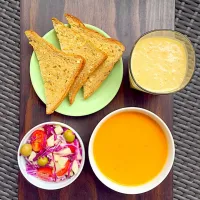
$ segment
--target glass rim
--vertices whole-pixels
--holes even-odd
[[[135,42],[131,51],[130,56],[128,68],[129,72],[130,75],[133,80],[134,84],[136,84],[136,85],[139,89],[140,90],[150,94],[159,94],[172,94],[177,92],[181,90],[187,86],[188,84],[192,79],[193,78],[196,66],[196,55],[194,47],[191,41],[187,36],[183,34],[178,31],[170,29],[156,29],[149,31],[142,34]],[[137,83],[136,79],[135,79],[131,69],[131,65],[132,55],[134,49],[136,45],[139,41],[142,38],[146,35],[147,35],[154,32],[162,32],[160,31],[172,32],[177,33],[187,40],[192,48],[194,55],[194,68],[192,72],[192,74],[190,78],[185,85],[184,85],[177,90],[166,92],[156,92],[148,90],[144,88]]]

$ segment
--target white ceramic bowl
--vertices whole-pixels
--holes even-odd
[[[165,123],[164,124],[163,120],[153,113],[147,110],[140,108],[133,107],[129,107],[127,108],[123,108],[115,111],[109,114],[101,120],[94,130],[90,139],[88,151],[89,155],[89,160],[92,168],[98,179],[108,187],[118,192],[126,194],[138,194],[146,192],[154,188],[160,184],[167,176],[171,169],[172,168],[175,154],[175,150],[173,138],[171,133],[169,129]],[[93,145],[95,136],[100,126],[109,118],[118,113],[124,112],[128,112],[126,111],[138,112],[147,115],[157,122],[163,130],[166,136],[168,144],[168,156],[165,164],[163,168],[159,174],[152,180],[144,184],[137,186],[126,186],[118,184],[114,182],[113,182],[104,175],[99,169],[94,159],[93,150]]]
[[[63,123],[52,121],[54,122],[46,122],[38,125],[32,128],[23,138],[19,146],[18,153],[18,163],[20,170],[25,178],[32,184],[39,188],[50,190],[60,189],[69,185],[74,181],[76,180],[76,179],[80,174],[83,168],[85,160],[85,151],[83,142],[79,135],[74,129],[67,125]],[[59,182],[50,182],[44,181],[31,175],[27,174],[26,169],[26,164],[25,160],[23,156],[20,156],[20,149],[23,144],[28,140],[33,132],[39,128],[47,124],[52,125],[60,125],[69,129],[71,129],[76,136],[77,140],[78,139],[82,149],[82,160],[78,173],[74,175],[69,179]]]

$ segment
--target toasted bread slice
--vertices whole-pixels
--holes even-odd
[[[59,50],[49,43],[42,38],[36,33],[33,31],[29,30],[25,32],[25,33],[36,54],[37,58],[39,62],[40,68],[41,73],[44,84],[46,100],[46,114],[50,114],[54,112],[54,111],[61,103],[68,93],[70,88],[74,81],[76,77],[82,68],[84,63],[84,59],[80,56],[76,55],[69,55]]]
[[[78,92],[86,82],[88,78],[94,71],[100,65],[104,62],[107,57],[107,55],[103,52],[95,47],[91,42],[87,41],[81,36],[73,30],[67,26],[66,26],[56,18],[52,18],[53,25],[60,43],[61,48],[65,53],[76,54],[83,56],[85,59],[85,64],[79,75],[78,75],[69,91],[69,100],[71,104],[74,102],[76,95]]]
[[[73,16],[68,14],[65,14],[65,16],[72,29],[74,30],[86,39],[93,43],[95,46],[107,54],[108,57],[103,64],[98,67],[92,74],[84,85],[84,98],[87,98],[93,94],[99,87],[105,79],[106,79],[113,68],[115,64],[120,58],[125,50],[125,48],[122,43],[114,39],[110,38],[106,38],[102,35],[95,31],[87,28],[80,20]]]

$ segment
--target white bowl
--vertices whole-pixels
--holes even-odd
[[[94,130],[90,139],[88,151],[89,156],[89,160],[92,168],[98,179],[108,187],[115,191],[126,194],[138,194],[146,192],[154,188],[160,184],[167,176],[171,169],[173,165],[175,153],[175,150],[173,138],[171,133],[169,129],[165,123],[164,124],[163,120],[153,113],[147,110],[140,108],[133,107],[129,107],[127,108],[123,108],[115,111],[109,114],[100,121]],[[93,145],[95,136],[98,130],[103,123],[109,118],[118,113],[124,112],[128,112],[126,111],[130,111],[142,113],[149,116],[157,122],[163,130],[166,136],[168,144],[168,156],[164,166],[160,173],[153,179],[150,181],[144,184],[137,186],[126,186],[118,184],[114,182],[113,182],[104,175],[99,169],[94,159],[93,150]]]
[[[18,164],[21,172],[26,179],[32,184],[39,188],[45,189],[48,190],[52,190],[59,189],[65,187],[69,185],[74,181],[76,180],[76,179],[80,174],[83,168],[85,160],[85,151],[83,142],[79,135],[74,129],[67,125],[63,123],[52,121],[54,122],[46,122],[38,125],[32,128],[23,138],[19,146],[18,153]],[[69,129],[71,129],[78,139],[82,149],[82,159],[80,167],[78,173],[74,175],[69,179],[59,182],[51,182],[45,181],[31,175],[27,174],[26,169],[26,162],[23,156],[20,156],[20,149],[23,144],[25,144],[30,137],[33,132],[39,128],[47,124],[52,125],[60,125]]]

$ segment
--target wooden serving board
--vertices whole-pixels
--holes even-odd
[[[80,134],[84,142],[87,151],[88,144],[92,131],[100,120],[106,115],[115,110],[123,107],[134,106],[145,108],[159,115],[167,124],[172,131],[173,99],[171,95],[155,96],[142,93],[129,88],[128,67],[129,56],[134,43],[140,35],[150,30],[163,28],[168,29],[174,29],[174,24],[175,4],[174,0],[101,0],[101,1],[87,0],[21,0],[21,92],[20,125],[20,140],[27,131],[37,124],[48,121],[58,121],[66,123],[75,128]],[[99,112],[85,117],[71,117],[65,116],[55,113],[49,117],[45,113],[45,106],[37,96],[32,87],[29,74],[29,63],[32,50],[24,34],[25,29],[33,29],[42,36],[52,28],[51,18],[56,17],[66,23],[63,14],[66,12],[79,17],[83,22],[94,25],[102,29],[111,36],[120,40],[126,46],[126,50],[123,56],[124,68],[124,73],[123,82],[118,93],[112,102]],[[47,200],[54,200],[58,199],[67,200],[97,200],[95,199],[106,200],[172,200],[173,194],[172,171],[168,176],[163,183],[151,191],[140,195],[126,195],[115,192],[103,185],[95,176],[91,168],[88,159],[87,155],[83,171],[77,180],[72,184],[64,189],[53,191],[46,191],[35,187],[28,183],[20,172],[19,175],[19,200],[34,200],[38,199]]]

